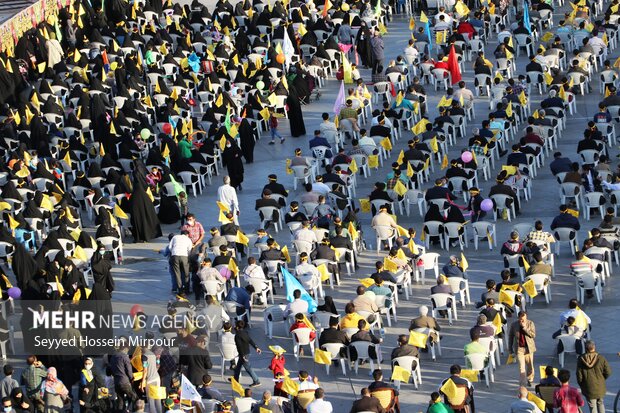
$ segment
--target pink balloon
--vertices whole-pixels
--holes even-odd
[[[481,209],[486,212],[487,212],[493,209],[493,202],[492,200],[487,198],[488,199],[484,199],[481,203]]]
[[[131,307],[130,312],[129,312],[132,317],[134,317],[139,313],[143,313],[144,311],[142,307],[138,304],[135,304],[135,305]]]
[[[468,163],[472,161],[473,159],[473,155],[470,151],[466,151],[461,154],[461,159],[464,163]]]

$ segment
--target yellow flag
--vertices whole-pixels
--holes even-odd
[[[307,29],[305,27],[303,23],[301,23],[298,27],[298,31],[301,37],[302,37],[307,33]]]
[[[1,276],[5,284],[6,288],[10,288],[13,287],[12,284],[6,275],[2,274],[1,275]]]
[[[37,64],[37,68],[39,73],[43,73],[45,71],[47,64],[46,62],[45,62]]]
[[[322,264],[318,266],[317,269],[321,277],[321,281],[325,281],[329,279],[330,279],[330,275],[325,264]]]
[[[449,165],[449,163],[448,159],[447,154],[444,154],[443,159],[442,157],[441,170],[442,170],[446,169]]]
[[[506,364],[507,365],[508,365],[512,364],[516,362],[515,357],[511,354],[510,353],[507,359]]]
[[[238,274],[239,272],[239,270],[235,260],[233,259],[232,259],[229,261],[228,268],[233,274]]]
[[[285,165],[286,169],[286,173],[289,175],[292,175],[294,172],[291,167],[290,168],[292,162],[291,159],[286,159]]]
[[[507,117],[512,118],[513,114],[512,102],[510,101],[506,109],[506,113]]]
[[[277,99],[275,93],[271,93],[267,98],[267,99],[271,106],[275,106],[277,103]]]
[[[358,169],[358,167],[355,159],[352,159],[350,164],[349,165],[349,169],[353,175],[354,174],[357,173]]]
[[[224,151],[225,147],[226,147],[226,143],[227,141],[225,136],[222,136],[222,137],[219,142],[219,146],[222,151]]]
[[[542,379],[547,378],[546,369],[547,366],[539,366],[539,370],[540,378]],[[553,368],[553,373],[557,378],[558,370],[557,368]]]
[[[284,391],[288,394],[294,397],[298,395],[297,394],[299,390],[299,384],[291,379],[287,377],[286,377],[283,382],[282,389]]]
[[[537,109],[536,111],[534,111],[532,115],[535,119],[539,119],[540,115],[539,117],[539,114]]]
[[[56,276],[55,279],[58,292],[61,297],[64,296],[65,291],[60,281],[59,280],[58,276]]]
[[[403,250],[402,249],[398,249],[396,256],[396,258],[402,260],[406,260],[408,259]],[[401,226],[400,228],[402,228]],[[400,234],[400,231],[399,232]]]
[[[502,328],[502,322],[501,317],[499,312],[498,312],[492,321],[492,323],[495,327],[496,331],[496,334],[498,334],[501,332]]]
[[[245,391],[242,385],[233,377],[231,377],[231,386],[232,390],[238,394],[243,397],[245,396]]]
[[[611,93],[609,89],[609,87],[605,87],[605,92],[604,96],[605,98],[611,95]]]
[[[412,31],[414,30],[415,26],[415,21],[413,17],[413,15],[410,19],[409,24],[409,30]]]
[[[460,375],[460,377],[464,378],[470,381],[471,382],[478,382],[478,371],[474,370],[462,369]]]
[[[359,235],[357,230],[353,222],[349,222],[348,229],[348,231],[350,235],[352,240],[356,240],[357,239]]]
[[[220,93],[218,97],[215,102],[215,103],[217,107],[221,107],[223,104],[223,95]]]
[[[389,138],[387,137],[386,137],[380,141],[380,145],[387,151],[393,150],[392,149],[392,144]]]
[[[397,231],[399,236],[404,236],[404,237],[408,236],[408,230],[403,227],[399,225],[397,225]],[[399,251],[402,251],[400,248]]]
[[[511,53],[507,47],[506,50],[506,58],[510,61],[513,57],[514,56],[512,52]],[[510,37],[508,42],[508,46],[514,50],[514,46],[512,37]]]
[[[588,327],[588,322],[584,312],[580,309],[579,309],[577,314],[575,318],[575,325],[581,329],[585,331]]]
[[[421,23],[425,23],[428,22],[428,18],[424,12],[422,10],[420,17],[420,21]]]
[[[470,11],[470,10],[462,1],[458,1],[455,6],[455,10],[459,15],[464,16],[465,16],[469,15]]]
[[[396,263],[386,257],[384,259],[383,265],[384,263],[384,269],[392,273],[396,273],[398,271],[398,267]]]
[[[548,32],[544,34],[541,39],[542,41],[547,42],[551,40],[554,36],[553,32]]]
[[[526,273],[528,272],[530,267],[529,263],[524,255],[523,257],[522,255],[521,260],[523,264],[524,269]]]
[[[525,281],[522,285],[524,289],[531,298],[533,298],[538,295],[538,293],[535,287],[533,280],[529,279],[530,280]]]
[[[539,408],[541,412],[545,412],[546,410],[546,402],[534,394],[528,391],[527,400],[533,402]]]
[[[407,188],[402,182],[399,178],[395,186],[394,187],[394,191],[400,196],[404,196],[405,193],[407,193]]]
[[[119,205],[115,204],[114,207],[114,214],[117,218],[124,219],[128,219],[128,217],[126,213],[121,209]]]
[[[402,164],[404,160],[404,150],[401,150],[399,153],[399,155],[396,162],[399,164]]]
[[[243,245],[248,246],[249,242],[249,238],[239,230],[238,229],[236,236],[236,242]]]
[[[167,388],[162,386],[158,386],[150,385],[148,387],[148,397],[149,399],[158,400],[166,399],[167,397]]]
[[[553,81],[553,76],[547,71],[543,73],[544,80],[545,78],[546,85],[551,85]]]
[[[269,109],[268,107],[264,107],[259,113],[261,116],[263,120],[265,120],[269,119],[270,114],[269,113]]]
[[[427,346],[426,345],[428,339],[428,335],[423,333],[414,331],[410,331],[409,340],[408,339],[408,344],[415,346],[419,348],[423,348]]]
[[[88,259],[86,253],[82,247],[78,245],[75,248],[73,255],[73,257],[74,257],[82,261],[87,261]]]
[[[429,145],[433,153],[437,153],[439,150],[437,137],[433,137],[429,142]]]
[[[456,397],[458,389],[455,383],[450,379],[449,379],[441,386],[440,391],[441,392],[447,396],[448,400],[454,399]]]
[[[33,104],[37,111],[40,110],[40,102],[38,98],[38,93],[36,92],[35,91],[31,99],[31,103]]]
[[[448,99],[445,95],[443,96],[442,96],[437,105],[438,108],[441,108],[447,106],[452,106],[452,99]]]
[[[408,383],[410,379],[411,375],[411,371],[405,369],[397,365],[395,365],[392,373],[391,380],[396,380],[404,383]]]
[[[374,280],[371,278],[364,278],[359,280],[362,285],[367,288],[374,284]]]
[[[437,44],[442,44],[446,42],[446,36],[447,32],[444,30],[442,30],[435,33],[436,37],[436,39],[435,39]]]
[[[367,198],[363,199],[359,199],[360,206],[361,212],[366,213],[370,213],[371,211],[371,204],[369,199]]]
[[[462,252],[461,253],[461,267],[463,272],[467,271],[468,267],[469,267],[468,262],[466,258]]]
[[[411,238],[408,244],[408,247],[412,254],[415,255],[419,255],[419,251],[417,246],[413,238]]]
[[[514,297],[503,290],[499,292],[499,299],[500,303],[503,303],[511,307],[514,306]]]
[[[330,365],[331,363],[332,356],[330,352],[319,349],[315,350],[314,358],[314,362],[318,364]]]
[[[291,259],[289,254],[288,247],[285,245],[281,250],[281,251],[285,258],[287,263],[290,263]]]
[[[378,168],[379,166],[379,159],[378,155],[369,155],[368,160],[368,166],[371,168]]]
[[[19,227],[19,222],[13,218],[13,216],[9,214],[8,217],[9,225],[10,229],[15,229]]]
[[[407,169],[406,173],[407,177],[412,178],[415,173],[412,166],[411,167],[411,163],[408,162],[407,165]]]
[[[419,135],[426,131],[426,126],[429,122],[430,123],[428,119],[424,118],[423,118],[412,128],[412,132],[416,135]]]

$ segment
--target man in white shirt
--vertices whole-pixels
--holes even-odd
[[[448,24],[451,25],[453,21],[453,18],[444,10],[446,10],[444,6],[440,6],[438,10],[438,13],[434,16],[435,24],[436,25],[442,20],[440,16],[443,16],[443,21]]]
[[[305,288],[309,291],[314,287],[312,286],[320,285],[320,274],[316,266],[312,264],[308,263],[308,255],[306,252],[302,252],[299,256],[300,263],[295,268],[295,273],[297,277]]]
[[[307,371],[301,370],[298,375],[299,381],[299,391],[308,390],[315,390],[319,388],[318,381],[318,377],[311,377]]]
[[[408,45],[403,51],[406,58],[407,63],[414,62],[417,57],[418,57],[419,53],[419,52],[415,47],[415,41],[411,38],[408,43]]]
[[[206,291],[204,283],[208,281],[217,281],[218,285],[217,292],[220,293],[224,290],[224,286],[227,280],[222,276],[218,270],[212,267],[212,262],[210,258],[206,258],[200,265],[201,265],[200,269],[197,274],[199,279]]]
[[[471,90],[467,89],[464,81],[460,81],[458,84],[459,88],[453,93],[453,98],[460,102],[461,95],[463,98],[463,105],[466,110],[473,106],[474,100],[474,96]]]
[[[312,184],[312,192],[315,192],[321,194],[319,195],[327,196],[327,194],[331,191],[329,187],[325,184],[323,182],[323,177],[320,175],[316,177],[316,182]]]
[[[320,125],[319,128],[321,135],[325,137],[331,145],[335,145],[336,141],[337,129],[334,122],[330,121],[328,113],[323,113],[322,116],[323,121]]]
[[[589,39],[588,44],[590,45],[597,51],[602,50],[604,54],[607,50],[607,46],[604,41],[600,37],[596,36],[593,36]]]
[[[324,400],[324,390],[321,388],[317,388],[315,391],[315,400],[308,405],[306,409],[308,413],[333,413],[333,408],[331,403]]]
[[[218,188],[218,201],[228,207],[233,214],[235,224],[238,224],[239,205],[237,196],[235,188],[230,185],[230,176],[223,176],[223,185]]]
[[[266,279],[265,274],[262,267],[256,264],[256,259],[253,257],[248,257],[248,266],[243,270],[244,280],[249,283],[249,279],[259,279],[264,280]]]
[[[295,241],[304,241],[312,244],[313,246],[318,243],[315,232],[310,229],[310,221],[302,221],[302,227],[295,234]]]
[[[287,304],[283,315],[286,319],[290,314],[295,314],[299,313],[308,314],[308,302],[301,299],[301,290],[296,289],[293,293],[294,300]]]
[[[193,244],[188,235],[188,230],[182,230],[180,234],[174,236],[171,240],[168,247],[170,251],[170,261],[172,265],[172,269],[175,275],[177,281],[177,285],[181,292],[189,293],[189,256],[193,248]]]

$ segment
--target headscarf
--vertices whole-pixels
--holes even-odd
[[[54,394],[59,395],[64,398],[67,397],[68,393],[69,393],[62,381],[57,378],[57,371],[55,367],[49,367],[47,371],[47,376],[45,382],[45,392],[50,394]]]

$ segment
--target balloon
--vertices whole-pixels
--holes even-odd
[[[461,154],[461,159],[464,163],[468,163],[472,161],[473,159],[473,155],[470,151],[466,151]]]
[[[487,198],[488,199],[484,199],[481,203],[481,209],[486,212],[487,212],[493,209],[493,202],[492,200]]]
[[[163,128],[162,128],[164,133],[166,134],[170,134],[172,131],[172,125],[169,123],[164,123]]]
[[[285,58],[284,54],[281,53],[277,55],[276,58],[277,63],[282,64],[285,62]]]
[[[259,90],[263,90],[265,86],[264,82],[262,81],[258,81],[256,84],[256,88]]]
[[[341,6],[341,10],[344,12],[349,11],[350,7],[347,3],[343,3]]]
[[[134,317],[139,313],[143,313],[144,311],[142,307],[138,304],[135,304],[135,305],[131,307],[130,312],[129,312],[132,317]]]
[[[20,297],[21,296],[21,292],[20,288],[16,287],[12,287],[7,290],[9,297],[16,299]]]
[[[423,260],[421,259],[419,259],[416,264],[419,267],[423,267],[425,265]]]
[[[146,128],[145,128],[141,130],[140,135],[142,139],[146,140],[150,138],[151,134],[150,130]]]

